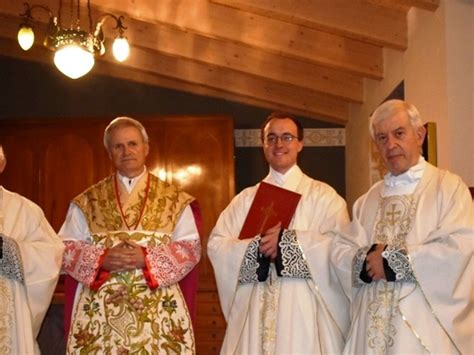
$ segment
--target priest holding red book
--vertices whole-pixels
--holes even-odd
[[[222,310],[227,322],[227,328],[221,354],[304,354],[341,353],[349,323],[349,303],[329,263],[329,253],[334,234],[349,222],[345,202],[329,185],[306,176],[297,165],[298,154],[303,148],[303,127],[292,115],[281,113],[272,113],[261,127],[261,135],[265,157],[270,166],[269,173],[262,182],[244,190],[234,198],[220,216],[208,241],[208,254],[214,268]]]

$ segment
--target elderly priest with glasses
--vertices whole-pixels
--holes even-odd
[[[330,267],[329,252],[334,233],[348,222],[345,202],[330,186],[305,175],[297,165],[298,154],[303,148],[303,129],[300,123],[289,114],[272,113],[262,125],[261,132],[264,154],[270,166],[269,173],[262,182],[244,190],[234,198],[220,216],[208,242],[208,254],[215,272],[221,305],[227,324],[227,328],[221,354],[305,354],[340,353],[343,347],[344,336],[348,329],[348,303]]]

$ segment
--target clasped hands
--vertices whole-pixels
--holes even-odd
[[[278,243],[279,235],[281,228],[281,222],[279,222],[274,226],[265,231],[261,234],[260,247],[260,252],[273,261],[277,257]]]
[[[383,244],[377,244],[376,248],[366,256],[366,269],[368,276],[372,278],[372,280],[377,281],[382,279],[386,279],[383,262],[382,252],[384,251],[385,245]]]
[[[131,241],[125,240],[118,244],[112,248],[108,249],[107,253],[102,264],[102,268],[111,272],[128,271],[136,269],[142,269],[145,265],[145,257],[141,246]]]

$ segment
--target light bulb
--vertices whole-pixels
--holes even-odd
[[[86,74],[91,70],[94,65],[94,58],[92,53],[84,49],[77,45],[68,45],[58,49],[55,54],[54,58],[54,62],[57,68],[64,74],[72,79],[76,79]]]
[[[116,59],[120,62],[122,62],[128,57],[130,49],[129,50],[129,45],[127,40],[126,37],[119,36],[114,40],[113,47],[113,54]]]
[[[32,46],[34,42],[34,33],[31,27],[27,25],[23,24],[24,25],[21,25],[17,36],[18,42],[21,48],[25,51],[29,50]]]

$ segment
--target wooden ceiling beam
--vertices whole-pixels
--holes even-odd
[[[136,55],[122,64],[131,68],[150,72],[167,77],[239,95],[255,98],[263,101],[275,103],[284,102],[286,106],[332,118],[340,123],[346,123],[349,117],[349,102],[321,94],[305,88],[297,87],[234,71],[183,58],[167,56],[138,47],[132,47]],[[115,61],[106,55],[105,60]]]
[[[408,9],[414,7],[431,11],[435,11],[439,6],[440,0],[363,0],[370,3],[384,6],[389,8],[396,9],[401,9],[399,8]]]
[[[367,42],[404,51],[407,47],[407,19],[405,11],[392,10],[361,0],[295,0],[210,0],[214,3],[232,7],[240,10],[254,13],[263,16],[279,19],[286,22],[299,24],[299,25]]]
[[[173,27],[159,24],[155,25],[129,18],[127,22],[128,30],[126,34],[133,45],[158,51],[163,54],[197,61],[281,82],[285,82],[292,85],[359,103],[363,101],[364,89],[362,77],[311,63],[281,56],[249,46],[232,42],[202,36],[192,32],[183,31]],[[116,32],[106,29],[105,34],[114,36]],[[43,17],[41,22],[46,22],[47,18]],[[37,37],[42,32],[37,30]],[[17,29],[18,23],[12,26]],[[12,38],[17,35],[12,33]]]
[[[289,57],[375,79],[381,79],[383,75],[383,61],[382,48],[379,46],[293,24],[250,13],[202,0],[142,0],[138,7],[134,0],[123,0],[119,2],[112,0],[92,0],[92,4],[102,11],[125,13],[130,17],[154,24],[160,23],[176,27],[184,31],[190,31],[208,37],[229,40],[280,55]],[[44,0],[50,2],[54,0]]]
[[[309,117],[334,123],[345,124],[349,116],[349,104],[343,100],[339,100],[303,89],[292,88],[287,85],[267,81],[243,74],[229,72],[229,70],[212,68],[182,59],[156,55],[146,49],[134,48],[137,54],[133,60],[118,64],[109,53],[97,60],[93,70],[95,74],[102,74],[114,77],[141,82],[150,85],[157,85],[195,94],[227,99],[237,102],[254,105],[271,109],[282,109]],[[28,52],[22,51],[14,39],[5,39],[5,26],[1,25],[0,30],[0,48],[3,55],[30,61],[49,63],[53,69],[52,52],[41,46],[35,46]],[[5,24],[4,16],[0,16],[1,23]]]
[[[364,89],[362,77],[330,68],[264,51],[257,48],[239,43],[206,37],[190,32],[179,30],[173,27],[161,25],[153,25],[146,22],[130,19],[128,23],[129,28],[133,29],[128,36],[131,43],[139,47],[151,49],[166,55],[183,58],[224,68],[304,88],[359,103],[363,101]]]

